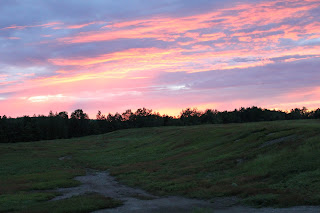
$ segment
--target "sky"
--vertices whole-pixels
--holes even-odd
[[[66,111],[70,113],[77,109],[81,109],[94,119],[99,109],[104,114],[145,107],[164,114],[177,115],[186,108],[229,110],[242,107],[258,106],[263,108],[287,110],[304,106],[311,109],[320,108],[320,0],[314,0],[130,0],[70,0],[66,1],[50,0],[0,0],[0,114],[14,117],[26,115],[41,114],[48,115],[50,110],[54,112]]]

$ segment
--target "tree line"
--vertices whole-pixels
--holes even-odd
[[[85,136],[105,133],[121,129],[147,127],[170,126],[196,125],[205,124],[215,124],[238,123],[281,120],[304,119],[320,119],[320,108],[309,112],[304,106],[302,109],[298,108],[293,109],[289,112],[277,110],[271,110],[254,107],[236,109],[233,111],[220,111],[212,109],[208,109],[204,111],[200,111],[195,108],[188,108],[182,111],[178,117],[163,115],[146,108],[139,108],[134,112],[129,109],[121,114],[119,113],[104,115],[99,110],[95,119],[89,119],[89,116],[82,109],[78,109],[72,112],[70,116],[65,111],[57,113],[50,111],[48,116],[42,115],[27,116],[11,118],[4,115],[0,117],[0,143],[26,142],[31,141],[60,139]]]

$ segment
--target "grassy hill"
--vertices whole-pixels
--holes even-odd
[[[0,144],[0,211],[19,210],[32,207],[40,209],[49,204],[45,202],[57,195],[47,190],[59,187],[68,187],[80,184],[72,178],[84,174],[86,168],[103,170],[107,169],[121,181],[131,186],[138,186],[150,192],[161,195],[179,195],[198,198],[209,199],[218,196],[237,196],[243,198],[243,202],[250,205],[263,206],[320,205],[320,131],[320,120],[301,120],[297,121],[282,121],[236,124],[146,128],[122,130],[106,134],[73,139],[10,144]],[[113,204],[109,199],[105,202],[101,199],[96,198],[92,200],[100,202],[97,208],[119,205],[116,200]],[[93,195],[81,196],[82,201],[92,199]],[[83,206],[84,210],[88,209],[92,210],[92,206]]]

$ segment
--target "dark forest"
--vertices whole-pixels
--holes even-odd
[[[103,115],[99,110],[95,119],[89,119],[88,115],[80,109],[75,110],[70,116],[65,112],[54,113],[50,111],[48,116],[42,115],[27,116],[11,118],[4,115],[0,117],[0,142],[4,143],[25,142],[43,140],[61,139],[106,133],[121,129],[147,127],[170,126],[198,125],[203,124],[216,124],[239,123],[284,120],[309,119],[320,119],[320,108],[309,112],[305,107],[293,109],[289,112],[271,110],[254,107],[236,109],[233,111],[220,111],[209,109],[202,111],[195,109],[188,108],[182,111],[179,117],[174,117],[166,115],[162,115],[149,109],[144,108],[140,108],[134,112],[130,109],[121,114],[120,113]]]

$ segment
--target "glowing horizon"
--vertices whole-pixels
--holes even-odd
[[[147,2],[122,0],[118,1],[71,1],[63,2],[31,0],[30,1],[2,2],[0,8],[0,82],[0,114],[14,117],[26,115],[41,114],[47,115],[51,109],[54,112],[66,111],[70,113],[76,109],[82,109],[93,119],[99,109],[104,114],[117,112],[121,113],[128,109],[147,108],[163,114],[178,115],[184,108],[215,109],[222,111],[254,106],[272,109],[288,110],[305,106],[310,109],[320,108],[320,19],[318,15],[320,11],[320,2],[316,0],[259,0],[251,1],[243,0],[235,1],[179,0],[175,1]],[[38,7],[32,7],[36,3]]]

